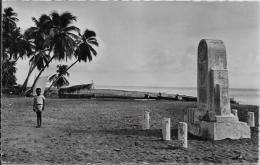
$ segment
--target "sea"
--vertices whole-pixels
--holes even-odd
[[[197,88],[193,87],[158,87],[138,86],[117,86],[99,85],[95,85],[95,88],[102,89],[115,89],[119,90],[136,91],[149,92],[153,92],[158,93],[158,92],[170,94],[175,94],[191,96],[197,97]],[[241,104],[256,105],[260,105],[260,90],[258,89],[251,89],[235,88],[231,88],[229,94],[230,94],[230,98],[234,98],[235,100],[236,101]]]

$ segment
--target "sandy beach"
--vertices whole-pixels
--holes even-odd
[[[141,164],[165,165],[170,164],[230,164],[239,165],[259,164],[259,102],[260,98],[259,79],[260,72],[259,41],[260,3],[246,1],[242,3],[230,2],[178,2],[168,1],[160,2],[133,1],[125,2],[73,1],[44,0],[47,2],[3,0],[2,20],[1,93],[1,164],[118,164],[122,165]]]
[[[47,98],[47,102],[46,109],[43,113],[43,124],[42,128],[35,128],[36,124],[36,116],[32,109],[32,98],[11,98],[3,97],[2,102],[2,158],[3,162],[20,163],[114,163],[156,163],[160,162],[197,163],[257,163],[258,159],[258,133],[257,128],[251,130],[253,138],[249,139],[232,140],[228,139],[217,141],[207,141],[189,136],[188,149],[183,149],[179,147],[176,128],[178,122],[182,120],[183,110],[188,107],[195,107],[197,102],[189,102],[158,100],[142,101],[123,99],[67,99]],[[164,117],[171,117],[172,125],[172,141],[166,142],[161,140],[161,119]],[[142,130],[142,123],[144,110],[149,110],[151,117],[151,130]],[[240,115],[243,110],[249,110],[258,111],[258,107],[254,106],[246,106],[236,105]]]

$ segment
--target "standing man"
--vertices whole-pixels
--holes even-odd
[[[42,93],[41,95],[41,88],[37,88],[36,91],[36,96],[34,97],[33,110],[35,113],[36,111],[37,119],[37,124],[36,128],[40,128],[41,127],[42,119],[42,111],[44,111],[45,105],[45,97],[44,97]]]

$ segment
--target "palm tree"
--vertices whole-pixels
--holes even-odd
[[[7,46],[7,44],[5,44],[6,48],[7,53],[8,51],[9,56],[9,60],[13,60],[12,59],[16,61],[20,58],[22,58],[22,60],[25,55],[28,57],[30,57],[32,54],[32,50],[34,46],[31,42],[26,39],[20,32],[20,28],[17,28],[12,31],[12,35],[9,36],[8,40],[10,40],[10,43],[9,41]]]
[[[39,52],[30,59],[29,64],[30,66],[29,71],[24,83],[23,84],[22,89],[21,93],[22,92],[26,89],[28,81],[31,75],[31,74],[36,67],[39,70],[41,70],[46,64],[50,58],[50,57],[47,53],[46,55],[46,51],[41,51]]]
[[[9,46],[12,42],[12,33],[17,27],[16,22],[18,21],[17,14],[18,13],[15,13],[11,7],[9,7],[4,9],[3,18],[3,52],[4,52],[2,57],[3,59],[7,59],[9,56],[8,50]]]
[[[5,41],[9,40],[11,41],[7,44],[5,43],[4,45],[8,47],[5,47],[5,50],[4,54],[7,54],[4,57],[5,60],[3,60],[3,68],[2,73],[4,75],[8,75],[14,76],[14,74],[12,75],[12,70],[14,70],[14,66],[15,66],[17,61],[19,58],[23,59],[25,55],[28,57],[30,57],[32,53],[32,51],[33,45],[21,35],[20,30],[21,29],[17,28],[13,31],[12,35],[10,35],[8,39],[5,39]],[[7,80],[5,79],[7,78],[3,76],[3,81]],[[5,66],[9,66],[6,68],[4,68]],[[11,79],[15,80],[14,78]],[[9,79],[8,76],[7,79]]]
[[[17,15],[11,7],[6,8],[4,9],[3,18],[3,32],[10,32],[17,27],[16,24],[16,23],[18,20]]]
[[[48,47],[48,45],[44,44],[46,39],[48,36],[50,32],[51,26],[52,28],[52,23],[51,19],[48,15],[44,14],[40,16],[38,20],[34,17],[32,19],[35,25],[31,27],[26,30],[24,35],[30,40],[34,40],[32,41],[34,42],[36,51],[41,50],[42,50]]]
[[[16,22],[18,21],[17,14],[13,11],[14,10],[10,7],[4,9],[3,18],[3,51],[2,49],[3,56],[1,56],[2,60],[2,67],[1,71],[3,76],[1,78],[2,82],[3,81],[7,83],[3,83],[4,85],[11,84],[15,85],[16,77],[15,78],[16,67],[15,69],[16,62],[19,58],[23,58],[26,54],[28,58],[29,57],[31,56],[33,47],[32,43],[25,38],[21,33],[21,31],[19,27],[17,27]]]
[[[70,59],[71,58],[76,45],[76,41],[79,37],[74,32],[79,33],[79,29],[76,27],[71,25],[73,21],[76,21],[76,17],[71,14],[72,13],[66,12],[65,12],[60,15],[56,12],[52,12],[51,15],[52,26],[50,30],[49,34],[44,43],[44,44],[49,46],[49,56],[51,52],[54,52],[52,56],[42,69],[41,69],[32,86],[32,88],[34,87],[36,83],[40,76],[47,66],[51,63],[53,59],[56,59],[60,61],[68,58]]]
[[[98,54],[92,46],[93,45],[97,46],[99,45],[96,39],[96,33],[94,31],[86,29],[83,34],[84,35],[80,35],[81,37],[81,41],[79,42],[74,54],[76,58],[76,61],[69,66],[66,71],[67,71],[78,62],[85,61],[83,62],[87,62],[87,59],[90,63],[92,61],[92,57],[93,55],[95,56]],[[48,92],[50,90],[53,85],[59,78],[58,76],[57,79],[53,81],[55,82],[47,89]],[[60,76],[62,76],[61,74]]]
[[[25,38],[30,41],[34,43],[34,54],[30,60],[29,65],[30,65],[28,73],[24,82],[22,86],[21,91],[22,92],[26,89],[27,85],[29,79],[31,74],[34,70],[36,68],[39,70],[41,70],[47,63],[49,59],[50,59],[48,54],[46,54],[48,47],[46,44],[44,44],[47,37],[51,28],[52,23],[51,22],[51,18],[45,14],[44,14],[40,16],[38,20],[34,17],[32,19],[35,25],[27,29],[24,34]]]
[[[18,21],[17,14],[18,13],[15,13],[11,7],[7,7],[9,8],[5,8],[3,14],[3,29],[1,26],[1,30],[3,30],[3,33],[1,33],[3,38],[3,49],[1,49],[2,53],[1,60],[1,85],[2,83],[4,88],[5,87],[16,84],[16,78],[14,74],[15,74],[16,70],[15,65],[15,61],[11,61],[10,56],[10,52],[9,54],[10,48],[9,50],[11,42],[12,44],[12,38],[11,40],[12,34],[12,30],[13,32],[16,28],[16,22]],[[12,81],[9,80],[12,79]]]
[[[15,61],[11,61],[7,60],[3,63],[2,64],[2,75],[1,75],[3,87],[10,87],[16,84],[16,76],[15,78],[16,69],[15,65],[16,63]]]
[[[49,79],[49,81],[54,82],[52,83],[55,87],[59,88],[63,86],[68,86],[69,84],[68,79],[67,81],[66,76],[69,76],[69,73],[67,71],[67,65],[57,65],[57,67],[58,69],[56,74],[52,75]]]

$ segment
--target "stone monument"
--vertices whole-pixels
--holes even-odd
[[[230,100],[229,95],[229,86],[227,65],[226,54],[226,50],[223,41],[217,40],[202,39],[199,44],[198,49],[197,86],[197,108],[193,108],[187,109],[183,119],[188,123],[188,129],[189,133],[199,136],[203,138],[215,140],[219,140],[227,138],[235,139],[244,138],[250,138],[250,127],[246,123],[238,121],[238,118],[234,116],[231,112]]]

